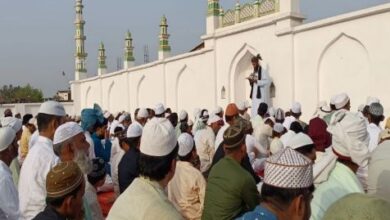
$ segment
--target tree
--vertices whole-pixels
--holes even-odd
[[[29,84],[27,84],[27,85],[23,87],[19,86],[15,87],[12,85],[4,85],[0,90],[0,102],[3,103],[15,103],[36,102],[42,102],[43,100],[43,94],[41,90],[39,89],[34,88]]]

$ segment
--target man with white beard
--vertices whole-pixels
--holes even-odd
[[[61,162],[65,162],[72,161],[76,163],[85,176],[92,171],[92,161],[89,157],[89,148],[90,146],[85,137],[84,132],[81,126],[74,122],[68,122],[60,126],[59,126],[55,132],[53,142],[53,149],[55,153],[60,159]],[[87,201],[85,196],[83,199],[84,207],[84,215],[86,220],[92,219],[92,216],[102,216],[102,213],[93,213],[101,211],[96,209],[92,210],[87,204],[97,204],[97,201]],[[89,199],[94,198],[96,199],[96,197],[88,197]]]

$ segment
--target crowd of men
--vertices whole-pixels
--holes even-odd
[[[195,109],[191,120],[187,111],[173,112],[160,103],[153,108],[139,108],[132,114],[125,111],[115,114],[103,110],[96,104],[91,108],[83,109],[80,117],[68,117],[62,104],[54,101],[48,101],[42,104],[37,115],[14,115],[8,108],[0,122],[0,219],[45,220],[85,219],[92,220],[159,219],[163,220],[186,219],[222,220],[239,219],[245,220],[266,219],[274,220],[369,219],[389,219],[390,212],[390,119],[385,120],[383,107],[377,98],[368,97],[367,102],[354,113],[350,108],[351,101],[347,94],[343,93],[331,97],[329,106],[326,102],[319,103],[313,116],[307,123],[301,120],[302,110],[301,105],[295,101],[287,111],[260,103],[257,109],[257,114],[251,117],[247,112],[251,107],[248,102],[230,103],[224,108],[218,107],[212,110]],[[98,199],[99,193],[112,191],[116,195],[107,217],[103,212]]]

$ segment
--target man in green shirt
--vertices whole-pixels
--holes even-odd
[[[248,211],[253,210],[259,202],[259,197],[255,182],[251,175],[240,165],[241,160],[246,156],[245,135],[244,135],[242,123],[237,123],[226,130],[223,135],[224,141],[224,148],[226,156],[217,163],[211,170],[208,180],[206,191],[203,216],[202,217],[203,220],[216,220],[233,219]]]

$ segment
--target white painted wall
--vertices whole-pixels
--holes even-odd
[[[18,113],[19,113],[23,116],[25,114],[31,114],[35,116],[37,115],[40,107],[41,103],[19,103],[15,104],[1,104],[0,107],[0,117],[3,117],[3,112],[7,109],[11,109],[14,115]],[[73,102],[61,102],[61,103],[64,107],[67,114],[71,116],[76,115],[80,115],[80,112],[79,112],[75,114],[74,109]]]
[[[358,104],[364,104],[367,96],[374,96],[380,98],[385,108],[385,113],[390,113],[390,100],[388,92],[390,53],[390,3],[378,6],[306,24],[299,24],[299,19],[282,12],[235,25],[218,29],[202,38],[205,42],[205,48],[199,51],[188,53],[125,70],[79,81],[71,82],[72,94],[74,101],[74,112],[80,112],[82,108],[89,107],[96,103],[113,112],[124,110],[133,112],[136,107],[152,107],[160,101],[175,111],[185,109],[191,114],[194,108],[199,107],[213,110],[216,105],[225,106],[229,103],[248,98],[249,85],[244,78],[251,73],[250,56],[260,53],[263,58],[262,66],[273,80],[276,90],[276,97],[272,99],[274,106],[288,109],[293,101],[301,101],[303,108],[303,119],[309,119],[319,100],[329,100],[331,95],[346,91],[351,97],[352,108],[356,111]],[[226,88],[226,99],[221,98],[221,89]]]

